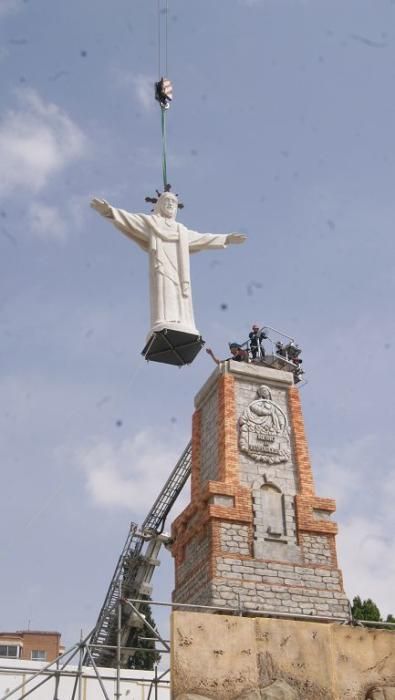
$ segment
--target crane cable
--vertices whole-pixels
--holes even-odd
[[[166,191],[168,183],[167,178],[167,150],[166,127],[166,113],[167,113],[165,108],[161,107],[161,121],[162,143],[162,172],[164,191]]]
[[[169,103],[172,98],[172,87],[171,82],[167,79],[168,67],[168,0],[166,0],[163,9],[162,4],[163,0],[157,0],[158,24],[158,81],[155,85],[155,98],[159,101],[161,112],[161,127],[162,149],[162,172],[164,191],[168,188],[167,173],[167,144],[166,113],[170,105]],[[162,60],[162,43],[163,47],[164,60]],[[164,15],[164,24],[162,21],[162,15]],[[162,40],[162,32],[163,34],[163,43]]]

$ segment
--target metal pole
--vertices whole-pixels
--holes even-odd
[[[90,651],[89,646],[86,646],[86,651],[90,659],[91,663],[93,667],[98,681],[104,696],[106,700],[110,700],[100,676],[100,673],[98,669]]]
[[[47,670],[51,668],[54,664],[59,662],[63,658],[69,654],[70,654],[72,650],[78,650],[79,646],[78,644],[74,644],[73,646],[68,649],[56,659],[52,661],[36,672],[26,681],[21,684],[12,690],[5,694],[1,700],[5,700],[19,690],[25,685],[30,682],[37,677]],[[91,631],[86,639],[88,639],[92,633]],[[77,651],[74,651],[73,657]]]
[[[21,700],[26,697],[45,683],[52,678],[52,674],[50,675],[49,675],[36,685],[34,686],[29,690],[24,693],[20,696],[19,700]],[[6,695],[0,700],[4,700],[7,696]],[[12,693],[14,692],[16,691],[12,691]]]
[[[244,613],[252,614],[264,617],[282,618],[287,619],[332,622],[338,622],[343,623],[349,618],[339,617],[331,617],[316,615],[285,613],[274,611],[265,611],[257,609],[245,609]],[[234,615],[238,613],[238,607],[234,608],[227,606],[221,606],[203,605],[183,603],[169,603],[162,601],[154,601],[150,600],[150,605],[155,605],[173,608],[204,610],[212,610],[219,611]],[[146,600],[136,599],[132,599],[132,602],[129,600],[125,601],[132,605],[134,603],[146,603]],[[395,623],[380,623],[390,625]],[[157,635],[161,642],[163,640]]]
[[[163,649],[158,650],[155,648],[149,648],[145,649],[141,647],[125,646],[121,646],[121,651],[138,651],[142,653],[155,653],[160,651],[161,655],[163,653],[169,653],[171,650]],[[95,645],[89,645],[93,648],[100,648],[111,649],[115,650],[118,648],[116,645],[112,646],[108,645],[101,645],[97,644]],[[149,641],[153,641],[153,637],[147,637],[146,640]]]
[[[118,611],[117,637],[117,653],[116,657],[117,665],[116,669],[117,673],[116,680],[116,691],[115,696],[117,700],[120,700],[121,695],[120,690],[120,676],[121,654],[121,642],[122,620],[122,584],[120,580],[119,583]]]
[[[79,657],[78,670],[76,676],[72,694],[71,700],[74,700],[77,687],[78,685],[78,700],[81,700],[82,696],[82,667],[83,657],[82,634],[82,629],[80,632],[80,640]]]
[[[79,679],[78,674],[76,674],[74,682],[73,689],[71,697],[71,700],[74,700],[76,692],[77,687],[78,685],[78,681]]]
[[[57,657],[56,662],[55,681],[54,693],[53,700],[58,700],[58,691],[60,679],[59,672],[59,660]]]
[[[151,626],[146,619],[135,606],[130,600],[126,599],[123,601],[128,604],[134,611],[137,615],[143,622],[145,625],[163,645],[167,651],[170,651],[170,646],[162,638],[155,628]],[[136,602],[143,603],[147,604],[147,600],[143,601],[133,601]]]
[[[268,329],[272,331],[273,331],[279,335],[284,337],[293,342],[295,342],[295,339],[281,331],[272,327],[266,325],[261,329],[259,330]]]

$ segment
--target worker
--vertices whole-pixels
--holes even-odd
[[[249,355],[248,350],[244,349],[239,343],[235,342],[229,343],[229,348],[231,353],[231,357],[225,358],[224,360],[220,360],[214,355],[213,351],[209,348],[206,349],[207,354],[209,354],[213,360],[217,365],[227,360],[233,360],[239,362],[249,362]]]
[[[249,345],[253,361],[258,357],[263,359],[265,356],[265,351],[263,345],[263,340],[267,338],[266,333],[256,324],[254,324],[250,333],[249,334]]]

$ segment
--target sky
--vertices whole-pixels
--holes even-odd
[[[153,83],[164,70],[164,31],[158,52],[158,0],[0,0],[0,463],[2,471],[0,521],[0,628],[58,629],[68,645],[94,625],[131,521],[141,523],[189,439],[194,396],[215,367],[204,350],[187,369],[145,362],[141,353],[149,327],[148,270],[144,253],[88,207],[93,195],[133,212],[150,212],[143,198],[162,186],[160,111],[153,97]],[[318,496],[337,499],[338,552],[347,594],[373,598],[384,615],[395,612],[395,508],[393,376],[395,337],[393,310],[395,245],[394,240],[395,0],[168,0],[168,74],[174,84],[174,100],[168,115],[168,178],[186,206],[178,218],[194,230],[216,233],[241,232],[249,237],[244,245],[195,255],[191,263],[196,326],[219,357],[227,356],[227,341],[245,341],[253,321],[283,330],[302,345],[307,384],[300,389]],[[165,551],[154,581],[154,600],[170,600],[174,565]],[[166,627],[167,612],[158,616]]]

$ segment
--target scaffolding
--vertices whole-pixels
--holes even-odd
[[[117,643],[114,648],[117,661],[113,675],[109,675],[109,669],[102,669],[97,666],[93,655],[98,646],[93,641],[94,630],[50,663],[44,666],[27,678],[28,670],[24,669],[23,682],[5,693],[0,700],[8,700],[20,692],[17,700],[22,700],[52,679],[54,683],[53,700],[57,700],[61,695],[61,686],[66,678],[73,681],[69,700],[83,700],[83,680],[88,677],[96,679],[104,700],[112,700],[105,683],[110,680],[114,685],[113,699],[119,700],[121,696],[121,683],[126,679],[122,678],[121,659],[122,647],[120,643],[121,619],[120,613],[118,616]],[[240,605],[235,607],[174,603],[159,601],[151,601],[152,605],[168,607],[172,610],[186,610],[200,612],[220,613],[235,616],[240,616],[300,620],[308,622],[333,623],[344,625],[375,627],[395,631],[395,623],[389,623],[352,619],[351,612],[348,620],[341,618],[302,614],[282,613],[278,611],[264,611],[257,609],[248,609]],[[152,638],[160,645],[160,654],[170,654],[170,642],[162,638],[158,631],[148,624],[140,612],[140,605],[147,603],[145,599],[131,599],[119,598],[115,606],[119,612],[125,604],[142,622],[152,634]],[[143,700],[159,700],[159,690],[170,687],[170,667],[160,672],[156,664],[150,681],[145,677],[133,677],[133,682],[149,682],[148,692]],[[71,670],[67,667],[78,654],[78,666]],[[83,662],[84,658],[89,658],[91,667],[84,667]],[[158,652],[157,648],[142,650],[148,654]],[[132,652],[134,648],[128,647],[123,651]],[[12,672],[15,667],[7,669]]]
[[[92,651],[84,655],[84,663],[88,665],[94,663],[108,667],[125,666],[134,652],[131,648],[131,640],[144,624],[144,619],[139,611],[149,599],[152,592],[151,580],[156,567],[159,563],[158,555],[162,545],[168,544],[171,538],[163,532],[166,519],[174,503],[185,484],[191,472],[191,443],[189,443],[182,454],[146,517],[140,528],[135,523],[131,523],[125,543],[119,558],[92,635],[91,643]],[[126,599],[137,599],[141,601],[135,610],[126,603]],[[120,659],[117,658],[117,645],[121,647]],[[116,639],[120,636],[119,645]]]

